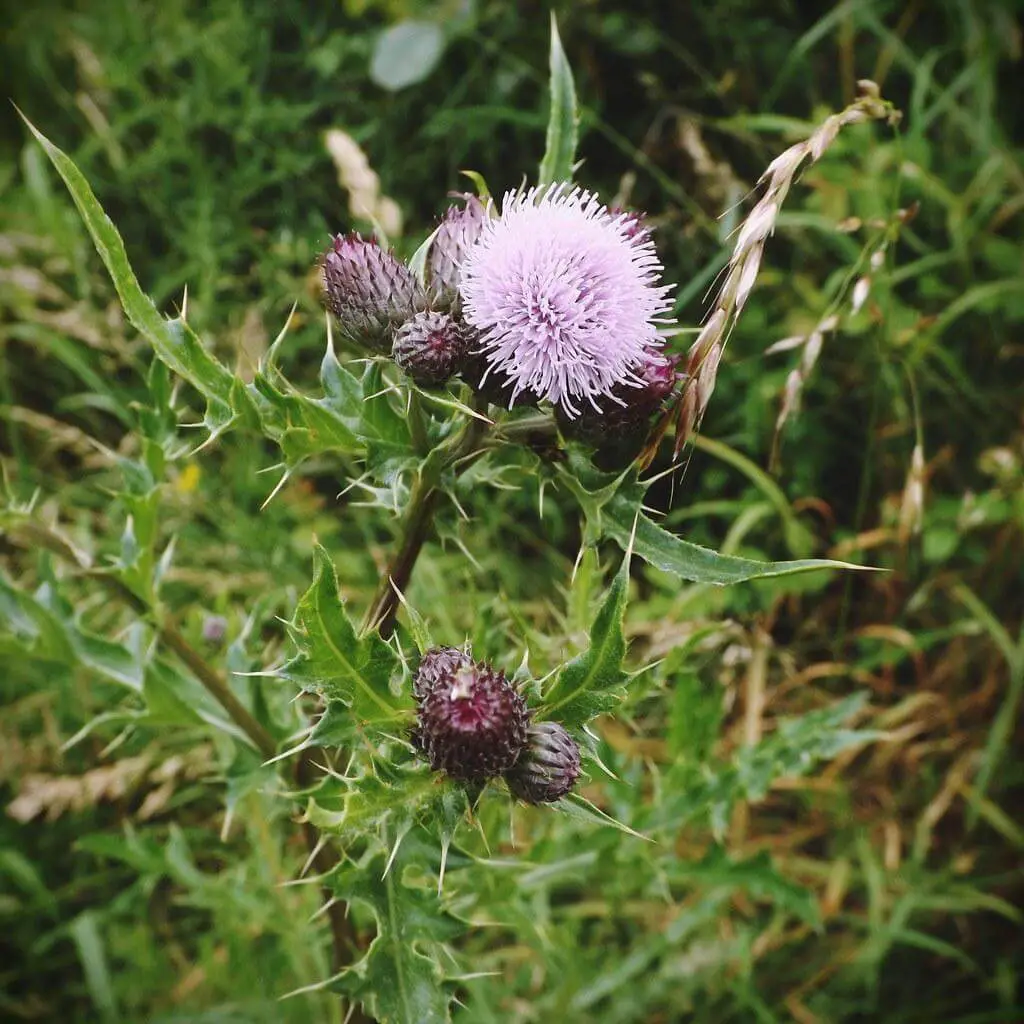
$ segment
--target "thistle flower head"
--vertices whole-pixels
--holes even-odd
[[[426,298],[416,279],[406,266],[372,240],[353,234],[335,237],[331,248],[321,258],[321,269],[327,306],[337,317],[342,331],[351,341],[381,352],[390,352],[395,329],[425,306]]]
[[[426,311],[416,314],[396,331],[392,352],[396,364],[422,386],[441,385],[463,366],[468,347],[466,331],[460,323],[447,313]]]
[[[436,678],[420,700],[417,724],[414,734],[414,742],[427,758],[432,768],[464,781],[479,781],[499,775],[513,767],[525,745],[529,715],[524,700],[507,681],[503,673],[497,672],[485,663],[445,656],[445,664],[435,663]]]
[[[659,284],[662,268],[648,232],[637,230],[633,215],[611,212],[592,194],[563,184],[505,194],[500,216],[484,222],[478,241],[469,249],[462,264],[459,286],[465,320],[480,333],[480,347],[492,371],[506,374],[512,383],[511,403],[524,391],[532,390],[574,418],[585,402],[595,407],[597,398],[610,395],[616,384],[638,382],[634,370],[647,353],[661,348],[656,326],[663,322],[670,306],[669,289]]]

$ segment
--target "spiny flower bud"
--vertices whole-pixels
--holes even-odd
[[[487,663],[467,661],[450,671],[439,672],[433,686],[421,700],[414,740],[434,770],[446,772],[450,777],[464,781],[479,781],[501,774],[514,766],[525,745],[529,717],[525,702],[507,681],[503,673],[494,671]]]
[[[673,390],[677,381],[676,362],[659,351],[648,351],[632,372],[634,378],[640,381],[640,386],[623,382],[614,386],[612,396],[620,401],[603,400],[600,404],[600,410],[587,406],[580,416],[574,420],[564,415],[557,416],[564,435],[601,447],[610,441],[629,435],[643,434],[654,415],[658,413]]]
[[[513,769],[505,774],[506,781],[513,795],[530,804],[549,803],[559,800],[571,791],[580,774],[580,754],[579,747],[564,727],[555,722],[540,722],[530,726],[527,733],[527,745]]]
[[[431,297],[435,305],[457,308],[459,299],[458,292],[461,265],[469,249],[476,243],[488,218],[487,208],[477,197],[470,195],[465,197],[465,206],[450,206],[438,228],[428,255],[428,280]]]
[[[377,242],[353,234],[334,237],[333,246],[320,259],[327,306],[338,319],[342,332],[353,342],[379,352],[390,352],[395,329],[426,306],[426,297],[412,273],[389,252],[382,249]]]
[[[472,665],[472,659],[465,651],[452,647],[438,647],[429,650],[423,654],[412,682],[413,695],[417,701],[421,701],[431,693],[439,683],[445,680],[450,684],[456,670],[462,667]]]
[[[466,332],[462,325],[446,313],[425,311],[416,315],[400,327],[396,334],[392,354],[397,365],[412,377],[416,383],[425,386],[443,384],[460,369],[465,360],[468,346]]]

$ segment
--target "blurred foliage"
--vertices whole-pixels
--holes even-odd
[[[620,5],[594,0],[559,13],[582,107],[579,179],[609,199],[650,212],[684,327],[696,326],[750,187],[771,159],[871,77],[906,115],[898,130],[852,128],[800,181],[781,216],[756,289],[727,350],[700,444],[646,495],[671,532],[742,558],[803,558],[813,553],[883,566],[886,574],[784,576],[726,588],[687,582],[635,559],[627,581],[618,546],[590,545],[554,455],[543,446],[472,467],[451,485],[460,509],[441,518],[406,595],[439,643],[463,641],[513,673],[527,655],[532,676],[583,665],[603,603],[625,583],[626,698],[592,725],[583,803],[560,813],[509,808],[497,793],[479,804],[476,831],[449,833],[464,808],[438,791],[380,825],[400,844],[388,883],[355,894],[351,865],[381,874],[376,847],[359,848],[333,885],[347,899],[367,972],[390,969],[369,944],[394,898],[411,936],[442,943],[443,969],[468,1021],[1010,1021],[1024,1017],[1022,974],[1019,704],[1024,682],[1024,434],[1020,398],[1024,296],[1021,35],[1012,0],[811,4]],[[321,984],[332,972],[318,885],[294,884],[308,856],[270,768],[216,725],[223,720],[159,631],[169,625],[221,672],[279,671],[293,652],[285,623],[309,603],[316,543],[329,553],[350,615],[366,607],[394,533],[380,512],[405,494],[348,486],[358,453],[387,471],[388,403],[335,429],[332,455],[302,439],[323,426],[313,402],[257,368],[297,302],[275,358],[298,387],[339,379],[357,405],[378,383],[326,367],[313,264],[332,232],[373,226],[354,218],[323,134],[340,128],[359,144],[405,222],[396,246],[409,256],[472,168],[498,193],[532,173],[545,147],[548,11],[532,4],[372,2],[38,2],[5,12],[2,90],[79,165],[121,233],[135,271],[159,309],[186,320],[275,411],[273,442],[241,429],[200,450],[206,396],[168,376],[130,326],[57,176],[10,106],[0,113],[0,438],[5,474],[0,546],[0,799],[1,1016],[14,1020],[339,1021],[343,1012]],[[234,675],[234,691],[278,740],[303,743],[304,705],[278,677]],[[800,352],[764,350],[837,315],[767,474],[781,397]],[[343,762],[311,807],[324,824],[375,806],[354,807]],[[419,66],[395,68],[395,31],[420,25]],[[623,690],[616,664],[594,709]],[[168,620],[131,615],[130,600],[152,603]],[[868,273],[871,291],[855,314],[850,291]],[[912,451],[923,449],[918,505]],[[428,985],[441,967],[412,961]],[[106,572],[131,598],[96,583]]]

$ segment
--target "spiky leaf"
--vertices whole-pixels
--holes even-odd
[[[142,290],[130,264],[121,236],[105,213],[87,181],[71,159],[25,119],[27,125],[64,181],[114,285],[129,321],[150,343],[162,361],[176,373],[194,386],[214,408],[214,418],[220,421],[231,420],[232,393],[235,379],[232,373],[206,350],[191,331],[175,330]]]
[[[398,665],[397,654],[375,633],[359,636],[349,619],[339,595],[335,569],[326,551],[318,545],[314,554],[314,574],[312,583],[298,604],[293,625],[293,634],[302,654],[282,671],[282,675],[330,700],[343,702],[350,710],[354,727],[363,723],[385,723],[399,718],[408,701],[397,696],[390,686],[391,677]]]
[[[797,717],[780,721],[775,732],[755,745],[742,748],[730,762],[679,765],[666,776],[665,792],[673,794],[661,808],[656,828],[672,831],[694,818],[707,818],[716,838],[723,837],[737,800],[762,801],[776,779],[806,775],[821,761],[831,759],[844,750],[878,739],[881,734],[875,731],[849,728],[849,720],[865,705],[865,694],[855,694],[831,706]]]
[[[629,558],[627,554],[590,628],[590,643],[588,649],[563,667],[545,698],[539,717],[558,721],[568,729],[578,728],[594,717],[614,707],[620,698],[625,676],[622,665],[626,650],[623,625],[629,582]]]
[[[330,877],[330,885],[340,899],[365,903],[372,909],[377,923],[377,933],[364,957],[336,977],[334,986],[359,1000],[372,1018],[384,1024],[443,1024],[451,1019],[449,1011],[452,994],[447,988],[435,948],[462,931],[461,925],[445,912],[433,888],[407,886],[403,880],[413,858],[403,843],[389,866],[384,851],[375,853],[363,863],[342,868]]]
[[[723,554],[683,540],[660,527],[639,511],[643,490],[639,485],[619,491],[600,511],[602,532],[613,539],[625,549],[631,543],[636,554],[653,566],[692,582],[719,585],[725,585],[763,578],[782,576],[822,569],[863,569],[867,567],[830,559],[806,559],[766,562]]]

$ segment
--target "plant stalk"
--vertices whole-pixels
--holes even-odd
[[[438,485],[445,468],[454,467],[456,473],[463,471],[478,452],[487,424],[483,419],[472,417],[447,450],[442,449],[438,459],[427,459],[412,490],[403,521],[399,546],[381,577],[363,624],[363,632],[377,629],[382,638],[387,639],[393,634],[402,594],[406,591],[416,562],[430,531],[439,493]],[[487,403],[478,401],[474,409],[482,414]]]

